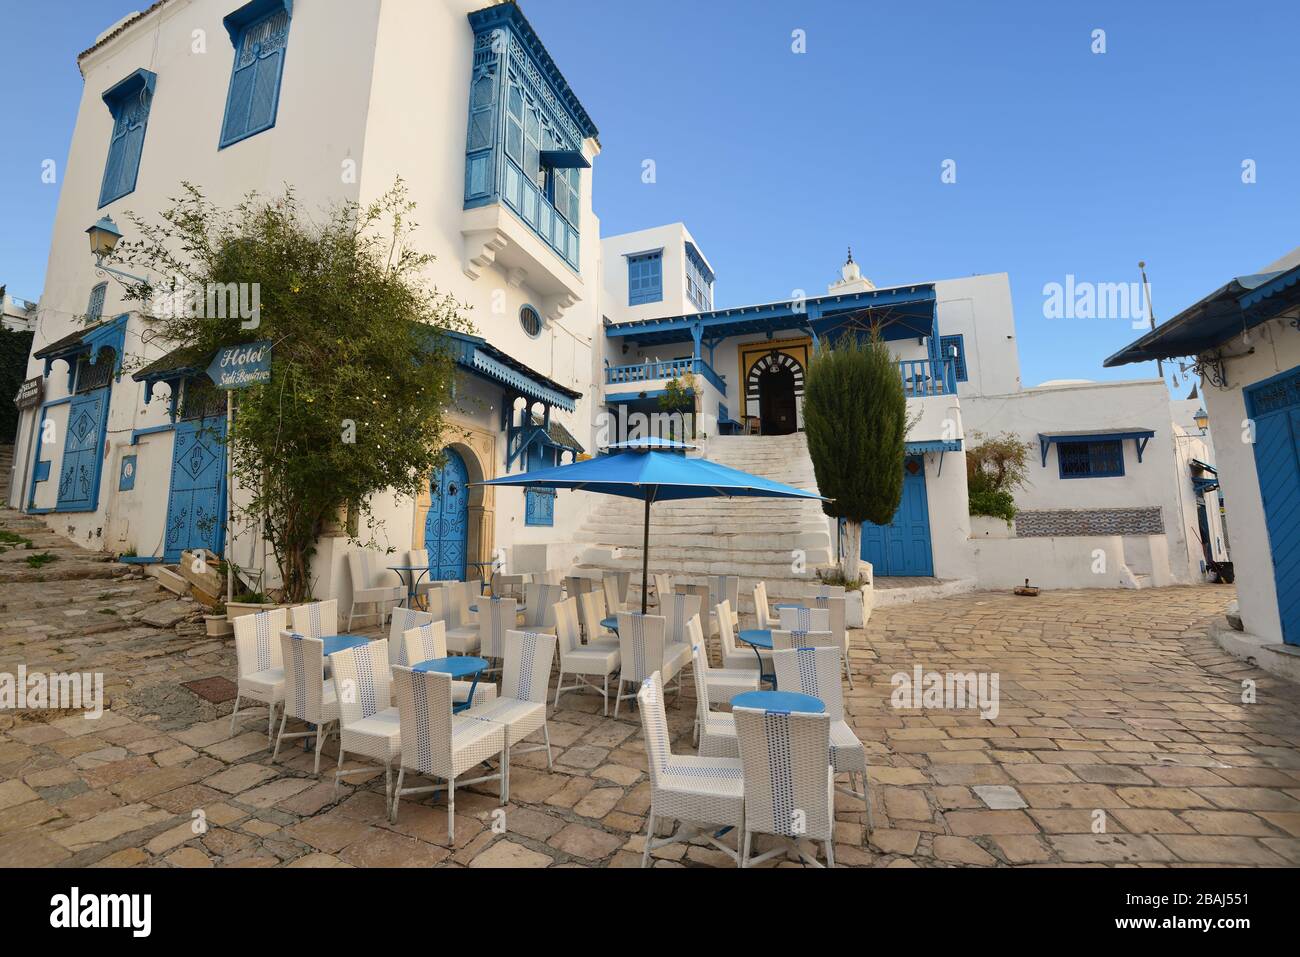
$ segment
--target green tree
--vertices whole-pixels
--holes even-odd
[[[822,506],[827,515],[844,520],[846,531],[840,570],[846,582],[858,581],[862,522],[889,524],[901,500],[907,421],[906,401],[898,366],[886,343],[874,334],[867,342],[850,333],[823,347],[814,355],[805,378],[803,416],[809,449],[820,493],[831,500]]]
[[[966,452],[969,505],[970,514],[1001,518],[1010,524],[1017,512],[1013,492],[1026,484],[1031,446],[1010,433],[1005,433],[990,438],[976,431],[969,437],[974,444]]]
[[[219,209],[189,183],[156,223],[130,214],[138,239],[120,243],[116,258],[169,279],[129,291],[155,321],[159,340],[202,361],[223,346],[267,340],[274,344],[271,382],[240,390],[227,447],[239,487],[239,514],[247,526],[260,521],[280,570],[285,601],[301,602],[312,593],[311,560],[322,525],[345,507],[366,519],[371,544],[376,523],[369,504],[371,497],[387,490],[415,497],[443,458],[444,409],[450,402],[455,363],[443,330],[469,328],[457,301],[432,289],[423,277],[432,257],[411,247],[413,208],[400,181],[373,205],[342,203],[314,220],[302,210],[291,188],[275,199],[251,195],[233,209]],[[203,291],[228,283],[257,284],[259,315],[228,317],[229,310],[215,310]]]

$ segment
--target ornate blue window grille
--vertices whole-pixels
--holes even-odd
[[[662,251],[651,252],[628,256],[629,284],[629,305],[637,305],[658,302],[663,300],[662,281]]]
[[[943,358],[954,357],[955,378],[959,383],[968,381],[967,365],[964,349],[964,336],[958,333],[957,335],[940,336],[940,353]]]
[[[1122,445],[1122,439],[1057,443],[1059,474],[1062,479],[1077,478],[1115,477],[1125,475]]]
[[[554,525],[554,509],[556,494],[554,489],[530,489],[525,489],[525,525],[550,527]],[[530,447],[527,454],[528,472],[557,466],[557,453],[554,448],[543,446],[540,442]]]
[[[581,155],[582,142],[597,131],[515,4],[502,4],[469,15],[476,37],[470,92],[465,183],[465,208],[503,202],[522,219],[573,269],[580,268],[581,170],[571,163]]]
[[[291,16],[291,0],[255,0],[225,18],[224,22],[235,50],[235,56],[219,148],[224,148],[275,126]]]
[[[87,325],[101,321],[105,304],[107,289],[107,282],[102,282],[93,287],[88,302],[86,318]]]
[[[145,70],[138,70],[106,92],[103,98],[113,118],[114,122],[99,201],[100,208],[135,191],[156,78],[155,74]]]

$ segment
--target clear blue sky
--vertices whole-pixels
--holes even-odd
[[[1043,319],[1043,285],[1072,275],[1091,282],[1135,282],[1137,260],[1147,259],[1157,317],[1163,321],[1236,274],[1252,272],[1300,243],[1300,133],[1295,103],[1300,4],[1178,2],[833,2],[829,0],[524,0],[524,9],[602,132],[594,201],[606,235],[678,220],[686,221],[717,270],[718,306],[784,298],[796,287],[820,293],[852,243],[856,259],[879,285],[1005,270],[1011,276],[1024,379],[1132,377],[1146,369],[1101,370],[1100,360],[1136,336],[1126,320]],[[40,182],[42,159],[65,160],[81,85],[74,58],[105,26],[148,0],[0,0],[6,81],[0,96],[4,146],[0,151],[0,278],[15,295],[35,298],[41,291],[58,188]],[[1241,183],[1242,160],[1256,161],[1258,183]],[[943,160],[956,160],[957,183],[940,183]],[[1107,53],[1092,54],[1090,33],[1105,29]],[[791,32],[806,31],[807,53],[791,53]],[[657,183],[641,183],[644,159],[657,163]]]

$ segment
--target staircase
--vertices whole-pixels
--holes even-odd
[[[832,544],[828,521],[818,502],[810,500],[713,497],[657,503],[651,507],[650,572],[665,572],[683,580],[717,574],[740,575],[740,612],[753,615],[753,587],[758,580],[766,581],[771,601],[803,598],[819,567],[832,563]],[[588,573],[609,570],[633,572],[628,602],[640,602],[644,502],[610,496],[595,498],[596,505],[574,537],[585,548],[579,568]],[[815,477],[804,435],[714,437],[699,442],[702,456],[720,464],[809,491],[816,491]],[[802,575],[792,570],[796,550],[803,550]]]
[[[14,462],[14,447],[9,444],[0,444],[0,506],[7,504],[4,500],[9,490]]]

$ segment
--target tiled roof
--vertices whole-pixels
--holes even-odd
[[[106,44],[137,22],[147,17],[170,1],[168,0],[158,0],[145,10],[125,20],[112,30],[100,38],[90,47],[78,54],[77,59],[79,61]]]

